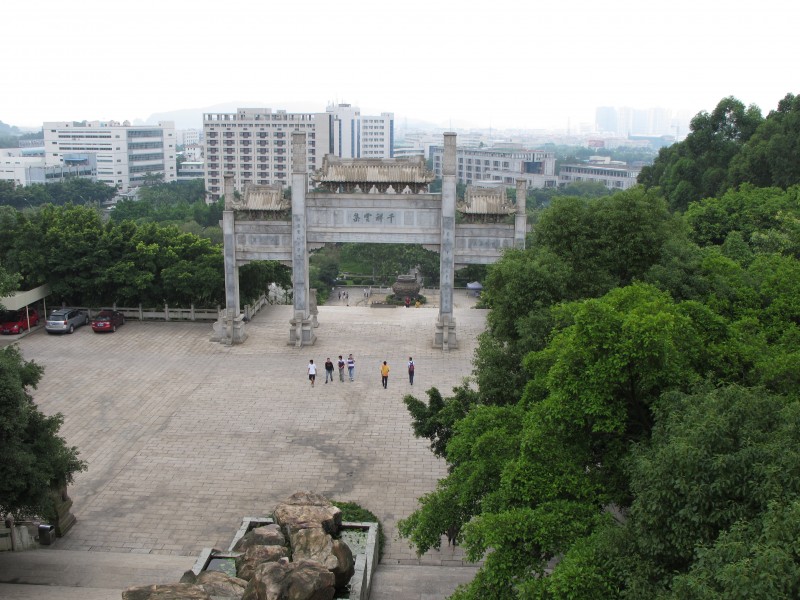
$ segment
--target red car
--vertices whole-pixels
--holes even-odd
[[[125,319],[123,313],[113,310],[102,310],[91,320],[91,327],[94,332],[115,332],[117,328],[125,323]]]
[[[3,311],[0,315],[0,331],[4,334],[18,334],[38,324],[39,320],[38,312],[34,308],[24,309],[13,311]]]

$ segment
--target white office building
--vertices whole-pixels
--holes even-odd
[[[87,156],[84,162],[49,166],[45,166],[44,148],[12,148],[0,150],[0,180],[12,181],[15,185],[24,187],[33,184],[42,184],[59,183],[71,177],[80,177],[94,180],[96,173],[96,163],[93,156]]]
[[[179,165],[177,181],[189,181],[199,179],[204,179],[205,175],[205,165],[203,161],[184,161]]]
[[[84,163],[89,155],[93,155],[97,165],[97,180],[115,187],[122,193],[139,186],[153,176],[158,176],[166,183],[177,181],[176,154],[177,139],[173,122],[160,122],[155,126],[132,126],[126,121],[121,124],[115,121],[44,122],[45,160],[47,167],[66,166]]]
[[[203,134],[205,141],[205,183],[209,200],[217,200],[223,193],[223,173],[233,173],[235,190],[242,191],[247,184],[274,184],[288,186],[291,178],[291,132],[300,131],[308,133],[307,162],[310,172],[320,168],[325,154],[332,154],[344,158],[391,158],[394,129],[393,113],[383,113],[379,116],[362,116],[358,108],[346,103],[327,106],[326,113],[289,113],[283,109],[274,111],[270,108],[239,108],[236,113],[205,113],[203,119]]]
[[[619,161],[611,161],[609,156],[593,156],[586,163],[561,165],[559,172],[559,186],[563,187],[570,183],[579,182],[590,182],[599,183],[612,190],[626,190],[636,185],[638,176],[642,167],[629,167],[626,163]]]
[[[458,147],[457,152],[457,182],[464,184],[483,184],[487,182],[499,182],[509,187],[515,187],[517,179],[524,179],[528,189],[556,187],[559,179],[555,174],[555,152],[539,150],[528,150],[520,148],[466,148]],[[443,146],[432,146],[431,153],[434,174],[438,177],[442,178]]]
[[[179,146],[199,145],[202,141],[202,129],[184,129],[182,130],[177,130],[177,142]]]

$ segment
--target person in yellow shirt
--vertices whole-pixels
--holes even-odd
[[[390,370],[389,365],[388,367],[387,361],[383,361],[383,363],[381,366],[381,376],[383,388],[386,389],[388,384],[388,378]]]

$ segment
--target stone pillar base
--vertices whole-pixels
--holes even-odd
[[[53,491],[53,507],[56,514],[54,523],[56,536],[63,537],[75,523],[76,519],[71,510],[73,502],[67,494],[66,485],[63,488]]]
[[[290,328],[288,345],[299,347],[315,345],[316,337],[313,328],[315,327],[313,318],[309,318],[299,319],[295,318],[290,320]]]
[[[435,325],[435,331],[433,345],[434,348],[440,348],[444,351],[458,348],[458,343],[456,333],[456,321],[452,318],[445,320],[440,316]]]
[[[217,342],[229,345],[234,344],[242,344],[247,338],[247,334],[245,330],[244,314],[240,314],[232,319],[223,312],[218,319],[213,325],[210,341]]]

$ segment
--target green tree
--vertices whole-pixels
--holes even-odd
[[[18,274],[7,271],[1,263],[0,266],[0,297],[4,297],[7,296],[18,289],[20,277]],[[4,307],[0,304],[0,308]]]
[[[671,579],[677,574],[676,588],[669,597],[733,597],[750,598],[795,596],[800,580],[757,576],[748,582],[746,558],[777,559],[780,564],[767,568],[764,574],[775,573],[775,568],[786,567],[785,575],[798,573],[800,562],[794,550],[787,556],[786,536],[768,529],[796,512],[800,489],[798,445],[800,438],[800,403],[760,391],[732,387],[690,395],[674,394],[665,396],[655,407],[658,424],[649,443],[634,451],[631,466],[631,483],[635,496],[628,524],[633,544],[632,560],[641,557],[645,566],[637,575],[655,583],[655,588],[671,588]],[[769,546],[742,546],[743,540],[754,541],[766,533],[773,538],[762,538]],[[758,592],[772,589],[779,593],[775,596]],[[693,587],[700,595],[690,593]]]
[[[446,458],[446,447],[453,435],[455,423],[464,418],[472,406],[478,404],[478,395],[466,382],[453,390],[454,396],[444,399],[437,388],[431,388],[426,392],[428,399],[427,404],[410,395],[406,395],[403,400],[412,418],[412,426],[417,437],[429,438],[431,451],[438,457]]]
[[[647,188],[659,187],[665,196],[672,210],[684,211],[691,202],[716,195],[726,190],[728,179],[728,170],[733,159],[754,133],[763,120],[760,110],[754,105],[747,107],[736,98],[728,97],[721,100],[711,113],[703,111],[697,114],[691,122],[691,131],[684,141],[662,149],[653,164],[642,169],[638,181]]]
[[[744,183],[738,190],[730,190],[716,198],[708,198],[690,205],[686,213],[686,220],[689,226],[691,238],[701,246],[723,244],[730,232],[737,231],[754,250],[776,251],[800,257],[800,186],[793,186],[785,190],[776,187],[758,188]]]
[[[240,296],[243,303],[254,301],[262,295],[267,293],[270,284],[274,283],[285,288],[291,287],[291,269],[275,261],[254,261],[240,267],[239,274]]]
[[[520,402],[497,406],[476,403],[468,406],[465,417],[444,424],[453,431],[444,451],[450,471],[435,492],[420,499],[420,508],[401,524],[400,531],[422,551],[437,546],[439,537],[449,526],[462,527],[463,543],[471,560],[485,560],[480,576],[461,597],[517,598],[517,589],[543,576],[546,565],[608,521],[601,508],[614,503],[626,507],[632,495],[624,467],[630,443],[647,440],[654,423],[652,408],[663,392],[674,389],[689,390],[715,362],[707,354],[710,339],[704,325],[710,315],[674,303],[668,295],[642,283],[611,291],[601,298],[559,305],[553,308],[555,327],[544,350],[529,353],[523,364],[530,377]],[[447,405],[433,396],[426,412],[418,403],[409,403],[417,434],[428,437],[438,449],[441,436],[437,419]]]
[[[71,482],[74,474],[87,468],[85,463],[79,459],[77,448],[68,446],[58,433],[64,418],[59,414],[47,417],[36,406],[28,389],[36,387],[44,369],[31,361],[24,361],[17,346],[13,345],[0,349],[0,513],[10,513],[18,517],[28,517],[37,515],[47,519],[53,516],[51,494],[53,488]]]
[[[428,283],[439,280],[439,257],[438,253],[426,250],[419,245],[370,243],[366,244],[347,243],[341,245],[340,254],[341,269],[363,275],[375,275],[376,282],[393,283],[397,274],[407,273],[413,268],[419,266],[424,277]]]
[[[743,183],[749,183],[761,187],[777,186],[783,189],[800,183],[800,97],[788,93],[778,104],[777,110],[771,111],[743,146],[738,154],[732,159],[728,176],[729,186],[737,186]]]

